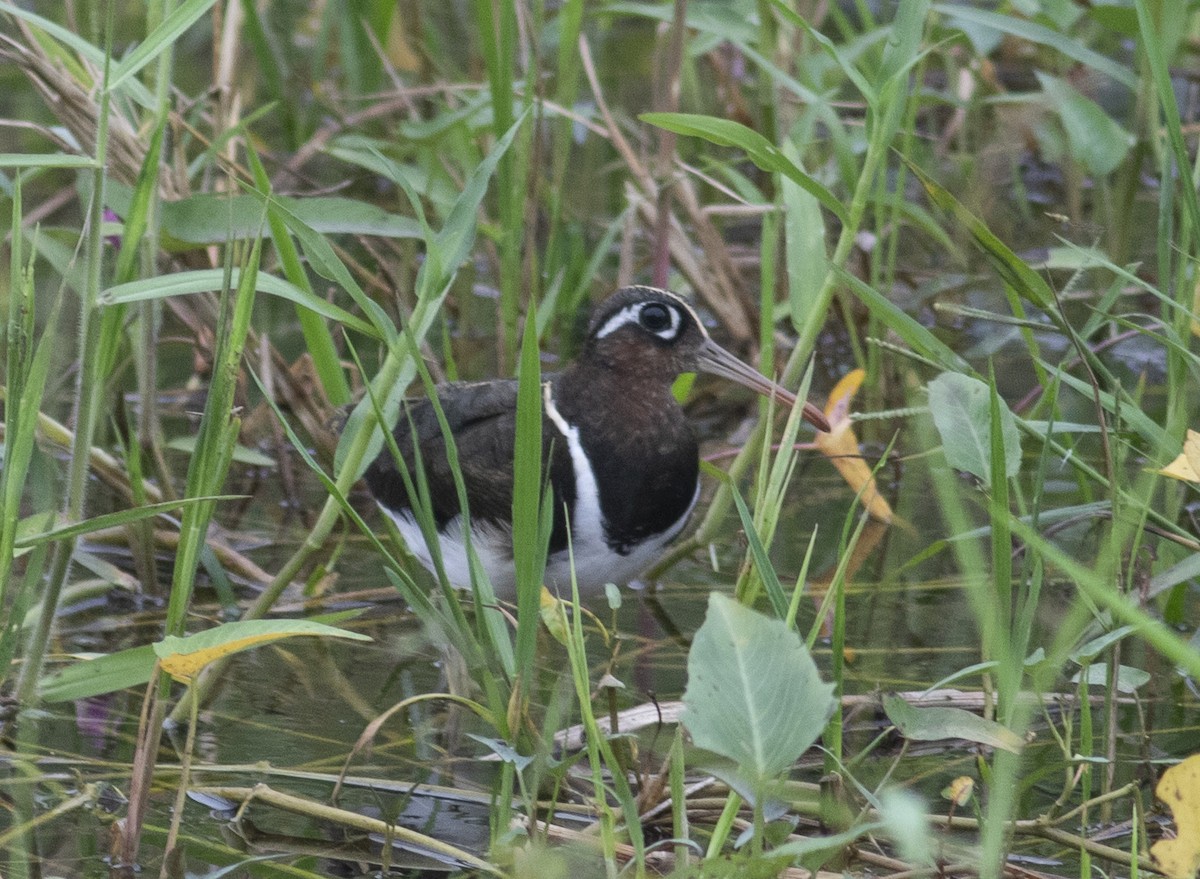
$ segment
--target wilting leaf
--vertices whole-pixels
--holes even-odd
[[[156,662],[161,658],[164,669],[178,679],[188,680],[206,664],[217,658],[266,642],[296,635],[323,635],[360,640],[371,640],[368,636],[348,631],[311,620],[257,620],[230,623],[184,638],[171,636],[158,643],[131,648],[117,653],[82,660],[40,681],[39,691],[44,701],[53,702],[80,699],[144,684],[150,680]],[[340,620],[347,618],[347,614],[332,614],[324,618]]]
[[[1200,432],[1188,429],[1182,452],[1166,467],[1156,472],[1174,479],[1200,484]]]
[[[915,707],[899,696],[886,696],[883,701],[885,713],[905,738],[916,741],[935,741],[949,739],[962,739],[1016,752],[1020,750],[1022,743],[1021,738],[1003,725],[981,717],[963,709],[943,706],[925,707]]]
[[[1200,754],[1195,754],[1165,771],[1156,789],[1156,794],[1171,810],[1176,826],[1176,838],[1159,840],[1151,848],[1151,855],[1162,872],[1171,879],[1193,879],[1200,868]]]
[[[566,603],[554,595],[543,585],[541,589],[540,600],[540,613],[542,621],[548,631],[560,644],[567,645],[569,638],[569,624],[566,613]]]
[[[893,513],[888,503],[878,492],[872,471],[864,459],[849,416],[851,400],[865,378],[865,370],[855,369],[845,375],[838,383],[830,394],[825,410],[825,415],[831,426],[831,432],[816,432],[815,445],[830,461],[853,490],[861,495],[863,504],[874,519],[886,523],[892,522]]]
[[[761,784],[782,772],[818,739],[835,707],[832,686],[823,682],[800,637],[780,620],[770,619],[717,592],[710,595],[706,620],[697,632],[689,654],[687,688],[683,697],[685,712],[681,720],[697,746],[733,760],[753,784]]]
[[[935,425],[942,440],[947,461],[951,467],[973,474],[987,485],[991,485],[991,418],[989,389],[985,383],[972,377],[955,373],[943,373],[928,385],[930,409]],[[1012,412],[1002,402],[1000,411],[1001,427],[1004,436],[1006,477],[1012,478],[1019,471],[1021,453],[1019,432]]]
[[[266,643],[291,637],[320,635],[358,640],[371,640],[368,636],[308,620],[252,620],[227,623],[205,631],[184,637],[170,636],[153,645],[164,671],[180,681],[189,682],[208,664],[223,657]]]
[[[974,781],[970,776],[959,776],[952,780],[950,784],[941,791],[941,796],[949,800],[957,807],[962,807],[968,803],[973,793]]]

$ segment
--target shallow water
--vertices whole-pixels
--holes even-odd
[[[359,735],[373,718],[404,698],[445,688],[445,653],[427,637],[399,599],[390,598],[380,571],[359,539],[349,540],[335,594],[308,604],[305,614],[357,605],[366,611],[346,626],[372,636],[371,644],[296,639],[237,655],[224,682],[203,715],[196,751],[195,784],[244,787],[258,783],[323,800]],[[937,521],[911,464],[892,499],[904,523],[866,536],[878,540],[846,591],[847,695],[919,690],[979,660],[979,639],[963,581],[945,575],[943,558],[906,566],[937,530]],[[485,849],[496,764],[487,761],[488,749],[464,734],[492,735],[477,719],[439,703],[425,701],[394,717],[349,768],[350,775],[375,782],[348,788],[341,805],[373,814],[394,815],[403,823],[478,852]],[[719,571],[701,554],[674,567],[653,587],[623,590],[623,605],[612,618],[621,643],[613,672],[625,685],[617,707],[678,699],[686,683],[687,643],[702,621],[709,590],[730,590],[741,550],[733,544],[715,549]],[[52,705],[41,723],[39,769],[66,793],[77,788],[76,778],[108,779],[117,790],[126,790],[142,692],[128,691],[79,704]],[[1194,750],[1200,725],[1200,701],[1160,659],[1132,647],[1122,661],[1151,672],[1151,683],[1118,711],[1121,728],[1116,783],[1140,778],[1149,762]],[[188,866],[194,871],[265,851],[291,852],[288,862],[325,872],[337,861],[323,849],[307,860],[302,853],[339,835],[321,823],[262,806],[251,806],[238,832],[209,802],[187,805]],[[784,584],[794,580],[815,521],[821,533],[810,579],[819,579],[834,562],[847,491],[825,463],[811,453],[792,493],[794,507],[776,541],[775,561]],[[131,608],[125,597],[83,608],[63,619],[62,650],[107,652],[155,638],[162,620],[156,607]],[[39,845],[47,857],[46,874],[104,875],[109,815],[76,812],[39,830]],[[908,749],[901,774],[937,810],[940,792],[956,775],[976,775],[974,749],[915,743]],[[1042,720],[1031,745],[1025,814],[1034,814],[1060,791],[1066,764]],[[173,794],[175,755],[165,740],[143,853],[147,868],[155,869]],[[887,727],[880,709],[863,704],[847,713],[846,754],[854,754]],[[854,771],[870,786],[892,767],[899,741],[887,742]],[[1071,587],[1053,579],[1047,583],[1040,627],[1051,634]],[[540,654],[549,693],[566,663],[562,647],[544,638]],[[646,763],[670,743],[671,729],[650,727],[639,734]],[[270,571],[272,558],[290,552],[286,530],[252,556]],[[409,852],[396,852],[396,863],[434,870],[442,868]],[[815,782],[823,769],[809,755],[794,777]],[[217,620],[221,610],[202,591],[196,614]],[[459,789],[456,799],[441,799],[415,785],[445,785]],[[800,631],[816,625],[815,608],[807,601],[801,605]],[[611,655],[592,630],[593,669]],[[830,658],[828,641],[821,640],[814,657],[827,676]],[[375,601],[342,600],[359,590],[375,590]],[[1056,856],[1053,846],[1020,844],[1041,856]],[[1200,618],[1200,602],[1192,594],[1186,618]],[[593,609],[607,626],[611,618],[601,599]],[[977,676],[956,683],[973,690]]]

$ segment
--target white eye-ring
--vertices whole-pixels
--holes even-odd
[[[634,324],[669,343],[678,337],[681,325],[682,317],[679,309],[667,303],[653,301],[633,304],[622,309],[611,317],[594,336],[599,340],[628,324]]]

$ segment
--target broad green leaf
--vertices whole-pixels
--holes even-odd
[[[227,277],[222,269],[199,269],[143,279],[113,286],[102,292],[98,299],[100,305],[111,305],[221,290]],[[376,327],[325,299],[302,289],[281,278],[260,271],[255,279],[257,290],[295,303],[345,326],[377,339],[381,337]],[[241,269],[233,268],[230,283],[236,287],[241,277]]]
[[[1124,665],[1117,666],[1116,689],[1120,694],[1131,695],[1135,693],[1150,681],[1151,675],[1144,670]],[[1108,687],[1109,683],[1109,675],[1107,665],[1103,664],[1093,664],[1086,667],[1086,684],[1090,686]],[[1083,672],[1078,672],[1070,678],[1073,683],[1079,683]]]
[[[697,746],[734,761],[740,770],[758,786],[782,772],[819,738],[836,706],[832,685],[824,683],[798,635],[781,622],[766,617],[717,592],[710,595],[706,620],[697,632],[689,654],[687,688],[683,697],[685,711],[681,720]]]
[[[205,631],[184,637],[168,636],[152,646],[165,671],[177,680],[190,681],[208,664],[218,659],[262,644],[297,636],[323,636],[365,641],[373,640],[368,636],[310,620],[280,620],[251,620],[226,623]]]
[[[1136,632],[1136,627],[1129,625],[1124,625],[1091,640],[1080,646],[1071,652],[1070,659],[1074,662],[1081,664],[1092,662],[1115,643]]]
[[[735,121],[700,115],[677,113],[646,113],[638,117],[644,122],[687,136],[695,136],[721,146],[732,146],[742,149],[753,163],[763,170],[782,174],[812,195],[844,224],[849,224],[849,219],[845,209],[835,196],[822,184],[798,167],[784,155],[781,149],[757,132]]]
[[[43,700],[50,702],[76,700],[145,684],[150,678],[157,660],[152,645],[144,645],[115,653],[94,658],[86,658],[41,681],[39,691]]]
[[[1117,169],[1134,144],[1134,137],[1109,116],[1098,104],[1086,97],[1064,80],[1035,70],[1047,101],[1057,114],[1066,133],[1073,157],[1081,161],[1090,174],[1104,176]]]
[[[961,739],[1003,749],[1016,753],[1021,750],[1022,738],[1002,725],[959,708],[942,706],[932,707],[915,707],[899,696],[886,696],[883,701],[884,709],[889,719],[905,738],[915,741],[936,741],[948,739]]]
[[[951,467],[971,473],[987,485],[991,485],[991,405],[988,385],[977,379],[956,373],[946,372],[934,379],[928,386],[930,410],[936,427],[942,440],[946,458]],[[1005,448],[1005,477],[1012,478],[1020,468],[1020,435],[1012,411],[1001,401],[1000,416]]]

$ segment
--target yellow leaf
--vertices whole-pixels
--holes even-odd
[[[259,644],[282,639],[289,636],[281,634],[262,634],[249,637],[189,653],[177,653],[161,658],[160,662],[163,670],[177,681],[187,684],[192,682],[205,666],[218,659]]]
[[[1159,840],[1151,847],[1151,855],[1161,871],[1171,879],[1193,879],[1200,868],[1200,754],[1196,754],[1165,771],[1156,789],[1156,796],[1167,804],[1173,815],[1176,827],[1176,838]]]
[[[544,624],[549,632],[557,641],[565,646],[569,637],[567,617],[563,601],[554,596],[544,585],[540,597],[540,615]]]
[[[182,683],[190,683],[210,662],[258,645],[290,637],[315,635],[360,640],[372,640],[367,636],[310,620],[282,620],[255,620],[227,623],[208,630],[184,637],[168,636],[152,646],[164,671]]]
[[[974,782],[970,776],[959,776],[952,780],[950,784],[941,792],[941,796],[949,800],[959,807],[966,805],[972,797]]]
[[[1200,432],[1189,429],[1183,445],[1183,451],[1171,464],[1157,472],[1165,476],[1179,480],[1200,484]]]
[[[850,402],[865,378],[865,372],[861,369],[854,369],[842,378],[831,393],[825,409],[826,416],[831,426],[831,432],[817,432],[814,444],[831,462],[851,488],[861,495],[863,504],[874,519],[886,523],[892,522],[893,513],[887,501],[878,493],[872,472],[863,457],[850,420]]]

